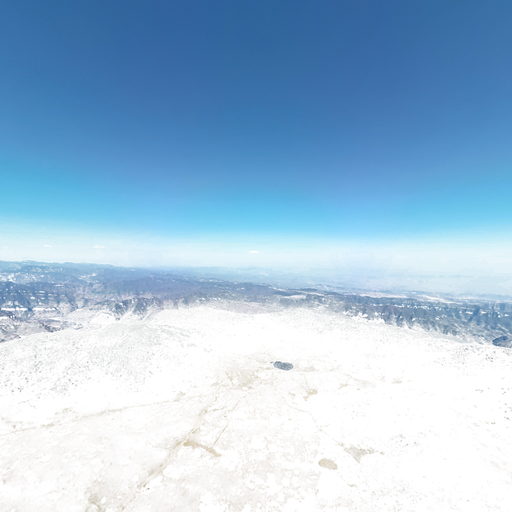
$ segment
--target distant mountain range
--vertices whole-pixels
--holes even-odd
[[[102,312],[116,319],[129,315],[143,317],[161,309],[208,301],[237,301],[262,304],[271,307],[294,307],[298,306],[321,307],[337,312],[410,328],[418,328],[461,337],[475,338],[482,341],[492,341],[499,337],[502,346],[506,346],[512,335],[512,302],[451,299],[422,296],[416,293],[409,296],[366,292],[357,293],[311,288],[287,289],[271,285],[206,278],[191,274],[152,269],[115,267],[107,265],[25,262],[0,262],[0,341],[11,340],[23,335],[45,331],[54,331],[69,328],[78,329],[85,325],[90,317]]]

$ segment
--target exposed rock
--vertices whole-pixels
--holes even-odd
[[[512,348],[512,340],[509,336],[503,335],[496,338],[492,341],[493,345],[500,347],[511,348]]]
[[[318,462],[319,466],[320,466],[326,469],[332,470],[336,470],[338,467],[336,463],[330,459],[323,458]]]
[[[273,364],[274,367],[283,370],[288,371],[292,369],[293,369],[293,364],[287,362],[275,361]]]

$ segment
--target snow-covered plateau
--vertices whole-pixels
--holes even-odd
[[[104,312],[95,314],[82,329],[32,334],[0,344],[0,511],[105,511],[254,512],[259,511],[448,512],[512,511],[512,350],[345,315],[319,308],[280,308],[231,302],[160,310],[144,318],[128,315],[119,320]],[[272,364],[277,361],[292,363],[293,369],[286,371]]]

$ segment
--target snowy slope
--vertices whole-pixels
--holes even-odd
[[[125,317],[121,322],[102,315],[86,329],[37,334],[0,344],[0,511],[319,511],[512,511],[512,390],[512,350],[476,344],[309,308],[272,310],[237,303],[220,306],[205,305],[161,311],[144,320]],[[271,364],[277,360],[293,363],[292,371],[282,371]]]

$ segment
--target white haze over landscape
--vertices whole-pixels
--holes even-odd
[[[30,260],[52,262],[86,262],[129,266],[182,269],[199,267],[207,274],[244,278],[293,286],[322,284],[364,290],[417,291],[458,295],[512,297],[512,245],[505,234],[495,235],[428,237],[394,240],[357,240],[337,242],[321,238],[298,239],[291,237],[274,238],[241,236],[236,239],[217,237],[162,238],[140,233],[128,235],[79,232],[79,235],[67,231],[35,230],[30,226],[10,228],[5,225],[1,230],[0,259],[17,261]]]

